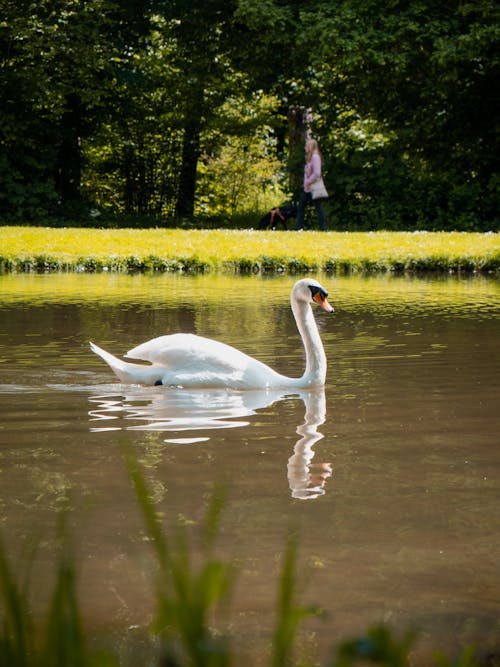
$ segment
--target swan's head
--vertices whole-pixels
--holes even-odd
[[[316,303],[324,310],[330,313],[334,311],[334,308],[329,304],[327,299],[328,293],[322,285],[314,279],[308,278],[297,281],[292,290],[292,301],[311,303],[311,301]]]

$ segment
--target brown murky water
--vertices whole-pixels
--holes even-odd
[[[300,532],[300,600],[323,607],[324,617],[307,622],[302,649],[306,655],[324,656],[331,645],[382,621],[399,631],[415,626],[421,632],[413,663],[425,664],[430,651],[438,648],[451,655],[474,640],[484,652],[500,650],[500,498],[499,397],[500,283],[489,279],[322,278],[336,313],[316,313],[329,362],[326,391],[289,395],[261,392],[194,391],[121,386],[88,347],[89,339],[119,355],[136,344],[162,333],[190,331],[231,343],[289,375],[301,375],[303,357],[288,301],[293,278],[102,275],[0,275],[0,531],[14,557],[30,535],[41,539],[34,583],[35,606],[43,611],[50,586],[56,514],[69,491],[72,504],[70,526],[78,546],[82,607],[88,632],[133,644],[133,627],[144,627],[151,619],[153,562],[121,456],[123,445],[132,445],[146,471],[156,502],[168,521],[198,522],[214,485],[223,485],[227,498],[218,545],[221,556],[237,563],[239,573],[232,605],[231,630],[248,664],[264,664],[273,622],[278,578],[288,531]]]

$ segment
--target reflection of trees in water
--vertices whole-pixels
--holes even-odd
[[[246,426],[250,423],[246,418],[274,403],[292,397],[279,391],[254,391],[236,392],[224,390],[164,390],[153,391],[148,387],[130,387],[123,396],[115,393],[89,397],[95,407],[88,412],[93,424],[90,429],[94,432],[106,432],[120,430],[136,430],[154,432],[171,432],[173,437],[166,438],[165,442],[180,444],[190,444],[208,440],[207,435],[198,435],[197,431],[216,430]],[[292,497],[300,499],[315,498],[325,493],[325,482],[331,475],[330,463],[313,463],[315,443],[324,437],[317,429],[326,419],[326,403],[324,389],[299,392],[292,395],[303,401],[305,408],[304,422],[297,426],[298,439],[287,465],[287,475]]]

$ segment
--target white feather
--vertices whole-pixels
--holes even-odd
[[[278,373],[268,366],[233,347],[221,342],[192,334],[175,334],[160,336],[137,346],[127,353],[126,357],[148,362],[152,365],[134,364],[120,360],[91,342],[91,349],[104,359],[122,382],[142,384],[158,384],[188,387],[224,387],[238,389],[284,388],[288,387],[303,388],[324,385],[326,373],[326,359],[323,347],[310,305],[314,294],[321,294],[316,300],[327,313],[334,311],[326,299],[326,291],[313,279],[303,279],[294,284],[291,297],[291,305],[306,352],[306,370],[300,378],[290,378]]]

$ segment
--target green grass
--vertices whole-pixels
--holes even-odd
[[[226,603],[233,586],[235,574],[232,565],[215,557],[214,548],[223,504],[219,493],[212,495],[201,530],[201,557],[194,558],[187,526],[181,523],[166,531],[154,503],[142,470],[131,450],[125,450],[124,460],[144,521],[146,533],[157,562],[155,579],[156,613],[150,632],[150,645],[156,647],[157,660],[146,664],[162,667],[230,667],[238,664],[238,656],[232,651],[230,638],[217,626],[221,607],[228,609]],[[30,552],[24,572],[18,577],[0,540],[0,667],[120,667],[120,657],[111,650],[107,652],[89,652],[76,592],[76,566],[69,543],[63,511],[61,518],[59,536],[60,552],[53,593],[43,628],[36,628],[31,611],[29,595],[34,551]],[[295,648],[299,641],[301,623],[306,617],[317,613],[317,609],[298,606],[296,600],[297,538],[292,537],[285,550],[282,574],[278,585],[276,623],[270,634],[271,648],[269,662],[270,667],[288,667],[318,664],[303,657],[296,661]],[[415,641],[415,633],[411,632],[399,637],[383,625],[368,629],[365,635],[344,641],[326,660],[325,667],[352,667],[369,664],[382,667],[411,667],[410,653]],[[471,646],[455,662],[439,654],[431,663],[437,667],[481,667]]]
[[[41,228],[40,227],[1,227],[0,256],[0,271],[37,272],[66,271],[86,272],[103,271],[174,271],[197,272],[217,271],[235,273],[264,273],[287,272],[297,274],[311,271],[342,274],[356,272],[396,272],[400,273],[426,271],[500,274],[500,238],[498,233],[436,232],[266,232],[250,230],[121,229]]]

